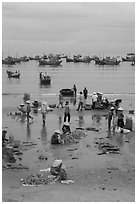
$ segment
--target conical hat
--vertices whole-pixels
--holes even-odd
[[[58,167],[61,163],[62,165],[62,160],[55,160],[52,165],[52,167]]]

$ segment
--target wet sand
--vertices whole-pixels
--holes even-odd
[[[75,107],[71,107],[71,129],[73,130],[77,127],[89,127],[91,126],[99,129],[99,132],[91,131],[84,131],[88,136],[82,139],[76,144],[55,146],[50,144],[50,138],[55,129],[61,129],[63,122],[63,118],[60,120],[59,118],[63,117],[63,112],[61,109],[56,109],[47,115],[46,125],[42,126],[41,116],[40,112],[36,115],[32,113],[35,121],[27,127],[26,121],[24,122],[18,121],[5,114],[15,109],[9,105],[9,108],[3,109],[3,126],[8,126],[8,132],[7,137],[11,134],[15,136],[13,137],[22,141],[32,141],[37,144],[32,148],[28,148],[20,157],[22,160],[17,159],[16,164],[18,164],[29,167],[29,170],[3,169],[2,178],[2,201],[5,202],[50,202],[50,201],[54,202],[58,201],[69,202],[81,201],[86,202],[106,202],[104,201],[113,202],[134,202],[135,200],[135,133],[133,132],[126,134],[119,134],[111,135],[108,139],[107,126],[106,111],[87,111],[77,112]],[[58,183],[54,184],[50,184],[38,187],[24,187],[20,185],[20,179],[25,178],[32,173],[38,173],[40,169],[47,169],[55,159],[62,159],[67,168],[68,178],[74,181],[74,184],[67,185]],[[98,141],[111,143],[120,147],[120,154],[108,154],[98,155],[99,151],[96,145]],[[48,159],[43,161],[38,159],[40,154],[45,155]],[[68,151],[68,147],[77,149],[73,151]],[[78,119],[83,115],[84,122]],[[128,112],[124,112],[125,116]],[[5,165],[4,160],[2,165]],[[17,104],[19,102],[15,100]]]

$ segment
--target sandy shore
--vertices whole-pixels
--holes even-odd
[[[56,147],[50,144],[50,139],[52,134],[55,129],[61,128],[63,122],[58,119],[63,116],[63,111],[55,109],[55,110],[47,115],[46,127],[42,127],[41,114],[34,115],[34,122],[28,127],[26,126],[26,122],[22,123],[17,121],[6,116],[6,109],[3,115],[3,126],[8,125],[8,135],[12,133],[16,139],[20,139],[22,141],[32,141],[36,143],[35,147],[30,148],[26,151],[23,151],[23,155],[20,156],[21,160],[17,160],[16,164],[18,164],[29,167],[29,170],[3,169],[2,178],[2,201],[5,202],[48,202],[53,201],[73,202],[77,201],[98,202],[106,202],[104,201],[113,202],[134,202],[135,200],[135,133],[133,132],[126,134],[119,134],[111,135],[108,139],[107,127],[106,112],[96,111],[84,111],[81,113],[76,112],[74,107],[71,113],[72,117],[71,122],[71,129],[73,130],[77,127],[87,127],[92,126],[99,129],[99,132],[91,131],[83,131],[88,135],[79,141],[79,143],[75,144],[60,146]],[[49,168],[53,160],[58,158],[62,159],[67,168],[68,178],[75,182],[73,184],[67,185],[58,183],[54,184],[50,184],[38,187],[24,187],[20,185],[20,179],[25,178],[32,173],[37,173],[41,169]],[[114,145],[118,145],[120,148],[120,154],[108,154],[98,155],[99,151],[95,142],[101,142],[108,142]],[[48,159],[45,161],[38,160],[38,156],[41,154],[46,155]],[[83,116],[84,120],[83,122],[79,122],[79,116]],[[74,151],[68,151],[68,147],[74,148]],[[3,160],[3,166],[6,164]]]

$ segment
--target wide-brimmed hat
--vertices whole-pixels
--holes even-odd
[[[56,130],[55,133],[60,134],[61,134],[60,130]]]
[[[118,111],[123,111],[123,109],[124,108],[120,107],[119,106]]]
[[[24,104],[20,104],[20,106],[24,106]]]
[[[65,104],[69,104],[69,100],[68,102],[67,100]]]
[[[30,104],[30,101],[28,100],[25,102],[28,104]]]
[[[111,106],[111,110],[114,110],[116,108],[112,107]]]
[[[68,122],[64,122],[65,127],[66,126],[70,126],[70,123]]]
[[[55,160],[52,165],[52,167],[57,167],[62,164],[62,160]]]
[[[96,92],[92,93],[95,95],[96,95]]]
[[[7,129],[4,128],[2,131],[7,133]]]

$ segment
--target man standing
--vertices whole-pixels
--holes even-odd
[[[79,110],[82,111],[83,107],[83,96],[82,92],[80,92],[79,103],[77,110],[78,112]]]
[[[86,105],[86,102],[88,94],[88,89],[87,91],[86,86],[83,91],[84,99],[84,105]]]
[[[75,98],[76,96],[77,89],[75,83],[73,87]]]
[[[70,122],[70,112],[69,103],[70,102],[66,101],[64,112],[64,121],[65,123],[68,116],[68,122]]]
[[[95,109],[95,105],[97,101],[98,96],[97,95],[94,91],[92,98],[92,109]]]
[[[124,126],[124,121],[123,108],[119,107],[117,111],[118,121],[117,122],[117,126],[121,128],[125,127]]]
[[[115,108],[113,107],[112,106],[108,114],[108,132],[112,131],[111,130],[111,126],[112,116],[113,118]]]
[[[60,104],[63,109],[63,97],[61,93],[59,93],[59,105],[58,103],[57,108],[59,108]]]
[[[44,126],[45,122],[47,112],[47,108],[48,106],[46,101],[45,101],[43,102],[42,103],[41,111],[42,115],[43,124]]]
[[[26,108],[27,118],[27,122],[29,125],[29,119],[30,117],[33,121],[33,117],[31,116],[30,115],[31,110],[30,101],[28,101],[30,100],[26,101],[27,107]]]

